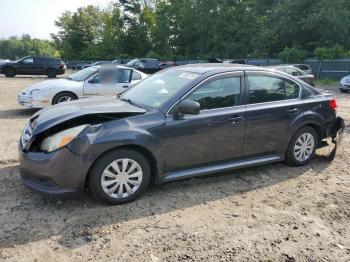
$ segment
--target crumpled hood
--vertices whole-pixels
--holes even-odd
[[[40,90],[48,88],[63,87],[69,87],[69,88],[77,86],[82,86],[83,84],[83,82],[69,80],[67,79],[57,79],[53,80],[48,80],[37,83],[26,88],[22,91],[27,93],[30,92],[35,89],[39,89]]]
[[[121,113],[142,114],[146,112],[146,110],[135,106],[127,102],[119,100],[114,97],[103,97],[99,98],[83,99],[66,103],[63,103],[48,107],[44,109],[39,111],[32,116],[31,121],[35,121],[33,135],[38,134],[56,125],[81,116],[88,115],[108,113]]]

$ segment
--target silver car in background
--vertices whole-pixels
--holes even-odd
[[[269,68],[284,72],[302,80],[312,86],[315,86],[315,76],[312,74],[308,74],[306,73],[302,70],[294,66],[286,65],[278,65],[274,66],[268,66]]]
[[[341,92],[346,92],[350,91],[350,75],[349,75],[345,77],[343,77],[340,81],[340,83],[339,88]]]
[[[134,69],[121,66],[110,65],[106,66],[92,66],[81,70],[64,79],[49,80],[37,83],[26,88],[18,94],[18,103],[24,107],[33,108],[43,108],[47,106],[82,98],[98,96],[118,95],[123,92],[131,86],[148,77],[148,75]]]

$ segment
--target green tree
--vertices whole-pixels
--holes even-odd
[[[24,35],[20,38],[16,37],[11,37],[8,39],[0,39],[0,58],[5,58],[14,60],[30,55],[49,56],[54,57],[58,57],[58,52],[55,48],[52,42],[45,40],[38,39],[32,38],[28,35]]]

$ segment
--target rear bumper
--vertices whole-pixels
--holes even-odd
[[[333,128],[332,136],[333,142],[335,142],[339,145],[342,140],[343,136],[345,127],[345,123],[343,118],[339,117],[337,117],[336,123]]]

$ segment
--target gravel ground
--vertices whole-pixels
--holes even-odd
[[[47,79],[43,77],[19,77],[8,79],[0,76],[0,237],[0,260],[11,261],[161,261],[341,261],[350,261],[350,172],[350,138],[348,125],[342,145],[334,161],[328,162],[322,159],[322,151],[308,166],[293,168],[279,163],[256,168],[252,168],[209,177],[168,184],[149,189],[146,194],[135,202],[121,206],[108,207],[98,202],[87,192],[81,199],[61,201],[42,197],[23,186],[20,180],[17,156],[17,145],[22,127],[35,110],[22,109],[16,102],[17,93],[26,86]],[[340,115],[350,122],[350,94],[342,94],[334,87],[322,87],[332,91],[338,99]]]

